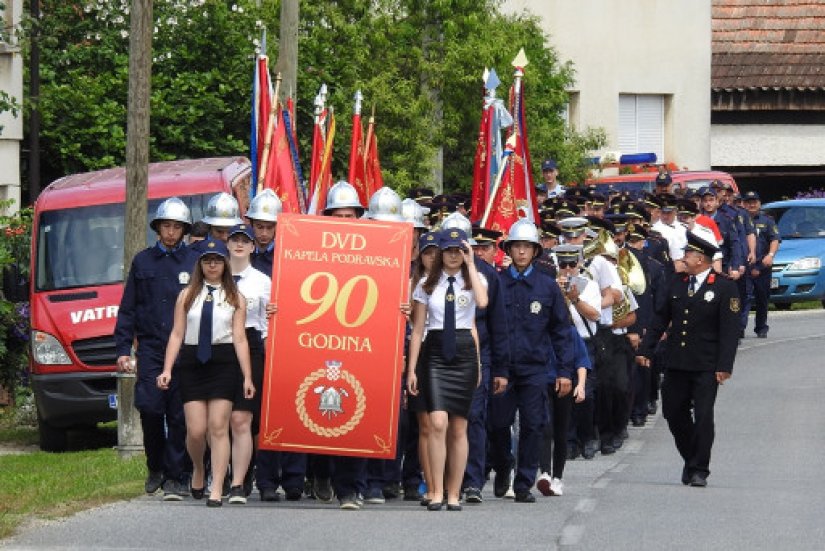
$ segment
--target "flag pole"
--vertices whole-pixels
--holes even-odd
[[[272,138],[274,134],[276,117],[275,116],[279,108],[278,94],[279,94],[282,77],[280,71],[275,76],[276,83],[274,95],[275,103],[274,107],[271,111],[268,123],[265,141],[261,159],[261,164],[258,176],[258,192],[262,191],[265,180],[268,167],[268,159],[271,147]]]

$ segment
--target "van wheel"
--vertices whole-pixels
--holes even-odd
[[[68,446],[68,433],[67,429],[55,427],[47,423],[38,415],[39,440],[41,450],[48,452],[63,452],[67,450]]]
[[[780,311],[787,311],[791,309],[791,303],[774,303],[775,308]]]

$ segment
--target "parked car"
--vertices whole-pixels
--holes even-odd
[[[792,303],[813,300],[822,301],[825,307],[825,271],[822,266],[825,262],[825,199],[796,199],[767,203],[762,209],[776,220],[782,241],[774,261],[771,282],[771,301],[780,309],[789,309]]]
[[[652,192],[655,187],[656,172],[642,172],[644,173],[629,174],[589,179],[586,181],[587,185],[594,184],[600,187],[605,185],[607,190],[620,192],[627,191],[643,191]],[[740,191],[733,177],[729,173],[718,171],[675,171],[671,173],[672,179],[671,192],[677,188],[697,190],[708,185],[716,179],[731,184],[735,192]]]

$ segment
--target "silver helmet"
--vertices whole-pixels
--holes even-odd
[[[282,203],[275,192],[271,189],[265,189],[256,195],[252,200],[245,216],[251,220],[258,220],[272,222],[276,222],[278,215],[282,213],[283,209]]]
[[[244,222],[239,216],[240,212],[237,200],[228,193],[222,192],[209,199],[206,210],[206,215],[202,221],[212,226],[230,227]]]
[[[374,193],[369,202],[369,208],[366,217],[373,220],[397,222],[404,222],[405,218],[402,215],[402,202],[398,194],[389,187],[383,187]]]
[[[531,243],[535,245],[537,249],[541,250],[541,246],[538,229],[533,222],[525,218],[521,218],[512,225],[510,229],[507,237],[504,241],[500,242],[500,246],[505,252],[514,241],[522,241]]]
[[[472,236],[473,232],[472,225],[469,219],[465,216],[457,212],[453,212],[445,217],[441,222],[440,229],[451,229],[453,228],[463,230],[467,236]],[[471,245],[477,244],[470,238]]]
[[[158,207],[155,216],[150,222],[150,226],[155,232],[159,232],[159,222],[163,220],[168,220],[180,222],[184,225],[184,234],[189,233],[192,223],[190,209],[182,200],[177,197],[170,197],[162,202]]]
[[[428,227],[424,221],[424,216],[430,212],[429,208],[421,206],[418,202],[410,198],[402,200],[401,207],[401,214],[406,221],[412,223],[414,228],[419,229],[427,229]]]
[[[343,180],[337,182],[328,190],[327,195],[326,205],[323,211],[324,216],[328,216],[333,210],[341,208],[354,208],[356,211],[356,216],[361,217],[364,213],[364,207],[361,203],[356,189],[349,183]]]

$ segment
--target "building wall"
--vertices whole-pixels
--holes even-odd
[[[20,143],[23,138],[23,120],[21,111],[15,118],[10,112],[0,114],[0,173],[0,200],[14,199],[15,203],[10,211],[17,211],[20,205]],[[4,0],[5,9],[0,10],[4,34],[0,35],[0,89],[15,98],[18,104],[22,104],[23,92],[23,59],[15,37],[8,31],[19,24],[22,7],[22,0]]]
[[[665,161],[693,169],[710,168],[711,0],[504,0],[504,12],[517,13],[526,10],[541,17],[550,44],[558,53],[561,61],[573,61],[577,80],[571,89],[578,97],[578,105],[573,107],[571,124],[578,128],[601,127],[607,131],[608,144],[604,151],[617,151],[618,99],[620,94],[656,94],[665,96]]]
[[[825,151],[825,125],[759,124],[721,124],[711,126],[711,146],[712,152],[711,161],[713,166],[738,167],[761,166],[819,166],[823,164],[823,151]]]

